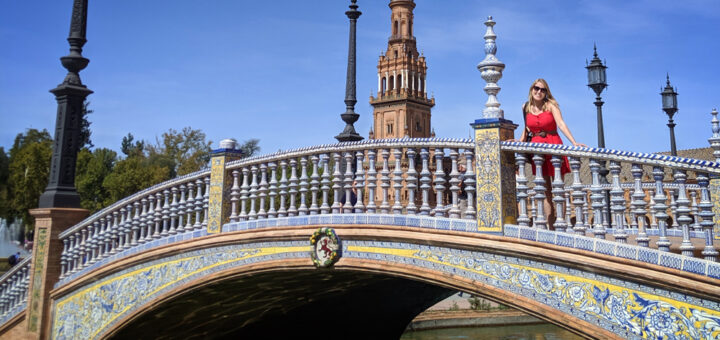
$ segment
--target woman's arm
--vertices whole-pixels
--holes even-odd
[[[568,139],[574,146],[587,147],[587,145],[581,143],[577,143],[571,133],[569,129],[563,119],[559,108],[554,105],[550,105],[551,112],[558,128]]]

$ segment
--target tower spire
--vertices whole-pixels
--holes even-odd
[[[413,32],[414,19],[413,10],[416,5],[413,0],[390,0],[389,5],[391,10],[390,35],[385,53],[381,53],[378,63],[378,84],[377,97],[370,96],[370,103],[373,107],[373,139],[415,137],[429,137],[431,129],[431,109],[434,105],[434,99],[427,96],[427,67],[425,57],[419,54]]]
[[[346,84],[346,93],[345,98],[346,112],[340,115],[342,119],[346,124],[344,129],[339,135],[335,137],[339,142],[343,142],[358,141],[364,139],[356,132],[353,124],[359,119],[359,114],[354,112],[354,107],[357,101],[356,98],[356,24],[357,20],[362,13],[357,10],[357,0],[351,0],[349,7],[351,9],[345,12],[350,21],[349,45]]]

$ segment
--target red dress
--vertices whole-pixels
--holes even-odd
[[[526,113],[526,124],[533,136],[530,142],[537,143],[563,144],[562,140],[557,131],[557,126],[551,111],[544,111],[537,115],[534,115],[530,113]],[[551,162],[551,155],[545,155],[545,161],[542,167],[543,175],[546,176],[554,177],[554,168]],[[567,157],[562,156],[561,173],[563,176],[570,171],[569,165]],[[533,164],[532,169],[533,175],[536,172],[534,164],[532,160],[528,160]],[[543,131],[545,132],[545,138],[539,134]]]

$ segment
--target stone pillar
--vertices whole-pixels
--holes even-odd
[[[236,141],[232,139],[226,139],[220,142],[220,148],[212,151],[211,156],[211,173],[209,191],[208,218],[207,232],[211,234],[221,232],[223,224],[229,222],[230,210],[230,191],[233,180],[232,174],[226,168],[226,163],[239,159],[242,155],[241,150],[236,149]]]
[[[30,214],[35,218],[35,228],[32,259],[26,316],[28,339],[48,339],[52,322],[51,313],[52,302],[49,297],[49,293],[53,288],[54,284],[58,282],[61,271],[60,259],[63,249],[63,243],[59,238],[59,234],[81,221],[88,216],[88,210],[76,208],[41,208],[30,210]]]
[[[502,152],[500,148],[500,141],[514,139],[514,130],[518,127],[510,121],[502,118],[477,119],[471,126],[475,129],[475,148],[476,200],[478,231],[483,232],[503,234],[503,224],[517,224],[517,204],[516,197],[514,155],[510,153]]]

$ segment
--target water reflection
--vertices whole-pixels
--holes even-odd
[[[531,325],[500,326],[492,327],[479,327],[447,328],[407,332],[402,335],[401,340],[419,340],[442,339],[466,339],[511,340],[573,340],[582,338],[566,330],[551,324],[535,324]]]

